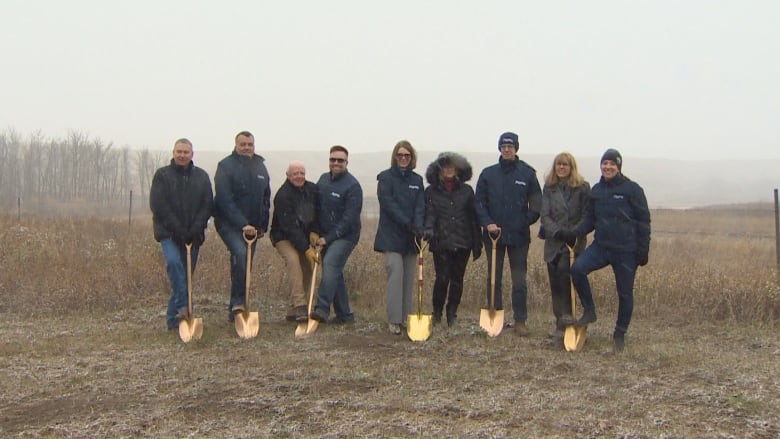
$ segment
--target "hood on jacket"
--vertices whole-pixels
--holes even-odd
[[[432,185],[438,184],[440,171],[443,166],[449,164],[453,164],[457,170],[457,175],[460,182],[465,182],[471,179],[473,175],[472,167],[465,157],[455,152],[441,152],[438,156],[428,167],[426,173],[426,179],[429,184]]]

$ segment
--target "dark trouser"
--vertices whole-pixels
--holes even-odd
[[[595,306],[590,285],[587,276],[591,272],[609,265],[611,266],[615,277],[618,297],[618,312],[615,331],[619,333],[627,333],[633,310],[633,287],[637,266],[635,252],[625,252],[609,251],[602,248],[597,243],[593,243],[576,259],[571,269],[572,280],[585,310],[595,311]]]
[[[503,309],[502,290],[502,280],[504,255],[508,253],[510,265],[510,271],[512,282],[512,306],[515,322],[525,322],[527,318],[527,258],[529,247],[529,243],[523,245],[513,246],[497,245],[496,250],[495,291],[495,309]],[[488,255],[487,298],[489,306],[491,293],[491,281],[490,277],[492,261],[491,248],[493,244],[488,241],[486,248]]]
[[[461,300],[463,288],[463,280],[471,249],[458,249],[453,251],[447,250],[437,251],[433,253],[434,259],[434,265],[436,274],[433,289],[433,309],[434,315],[441,316],[446,302],[446,313],[448,320],[452,317],[457,317],[457,309]]]
[[[181,308],[188,307],[188,291],[186,265],[186,249],[183,245],[175,243],[172,239],[168,238],[160,242],[163,254],[166,264],[166,269],[172,290],[168,304],[166,315],[167,327],[172,330],[177,327],[176,315]],[[191,248],[191,269],[193,273],[197,262],[199,251],[198,247]]]
[[[347,261],[356,244],[350,241],[342,239],[337,239],[326,246],[321,256],[322,266],[322,278],[318,290],[316,309],[325,316],[329,315],[332,305],[337,318],[344,320],[355,320],[349,304],[349,297],[343,271]]]
[[[570,315],[574,317],[572,312],[571,295],[570,260],[570,255],[568,251],[564,251],[556,255],[553,260],[547,263],[548,274],[551,291],[552,307],[556,322],[557,329],[562,329],[565,327],[560,324],[560,318],[564,315]]]
[[[227,226],[217,227],[218,233],[230,252],[231,292],[228,308],[229,312],[235,304],[244,304],[246,296],[247,250],[247,244],[243,237],[243,230]],[[252,244],[252,260],[254,259],[255,249],[257,241]]]

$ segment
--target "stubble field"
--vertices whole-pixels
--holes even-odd
[[[205,320],[204,338],[185,345],[174,331],[166,331],[163,314],[169,292],[162,259],[147,218],[128,226],[126,221],[0,217],[0,435],[7,437],[418,437],[778,437],[780,433],[780,343],[776,335],[780,312],[771,208],[654,211],[651,263],[638,274],[635,312],[624,353],[613,354],[611,336],[615,315],[614,285],[609,268],[592,276],[599,317],[582,352],[568,353],[546,335],[553,326],[540,242],[535,240],[529,255],[529,338],[516,337],[510,330],[489,339],[478,327],[479,309],[484,306],[485,256],[470,264],[458,328],[434,327],[430,340],[414,343],[385,329],[382,257],[372,251],[374,223],[364,222],[364,234],[346,269],[356,325],[323,325],[311,338],[294,339],[294,325],[283,321],[287,299],[282,259],[264,238],[253,266],[253,291],[262,320],[259,337],[241,341],[227,320],[228,254],[216,234],[208,235],[194,278],[195,313]],[[430,313],[431,257],[426,255],[425,311]]]

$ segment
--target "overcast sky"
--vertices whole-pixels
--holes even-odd
[[[47,137],[65,137],[71,129],[130,147],[169,148],[177,137],[190,137],[196,149],[230,151],[235,133],[246,128],[255,134],[258,150],[289,149],[313,150],[340,143],[353,151],[387,150],[404,137],[420,149],[473,151],[495,148],[499,133],[509,130],[520,134],[521,155],[570,151],[578,155],[598,156],[607,147],[617,147],[625,155],[687,159],[780,158],[780,1],[619,1],[480,1],[434,0],[358,1],[174,1],[2,0],[0,19],[0,131],[11,127],[25,136],[38,129]]]

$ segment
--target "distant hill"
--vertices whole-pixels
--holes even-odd
[[[766,160],[694,161],[624,157],[623,172],[630,178],[638,182],[644,189],[651,208],[681,208],[722,204],[764,202],[772,201],[773,189],[780,187],[780,160]],[[307,179],[316,181],[322,173],[328,170],[328,151],[258,151],[265,159],[271,178],[274,193],[285,178],[284,173],[289,162],[293,160],[302,160],[307,166]],[[362,184],[368,210],[375,204],[376,190],[376,175],[390,164],[390,151],[385,152],[351,153],[349,161],[349,170]],[[459,152],[468,158],[474,169],[474,178],[470,183],[475,187],[480,169],[497,162],[498,152]],[[219,160],[226,156],[225,152],[195,150],[195,163],[206,170],[213,177]],[[550,168],[554,154],[544,155],[521,155],[521,159],[535,168],[541,184],[544,175]],[[593,185],[599,179],[599,157],[577,157],[580,170]],[[423,175],[429,163],[439,154],[433,151],[419,151],[417,172]]]

